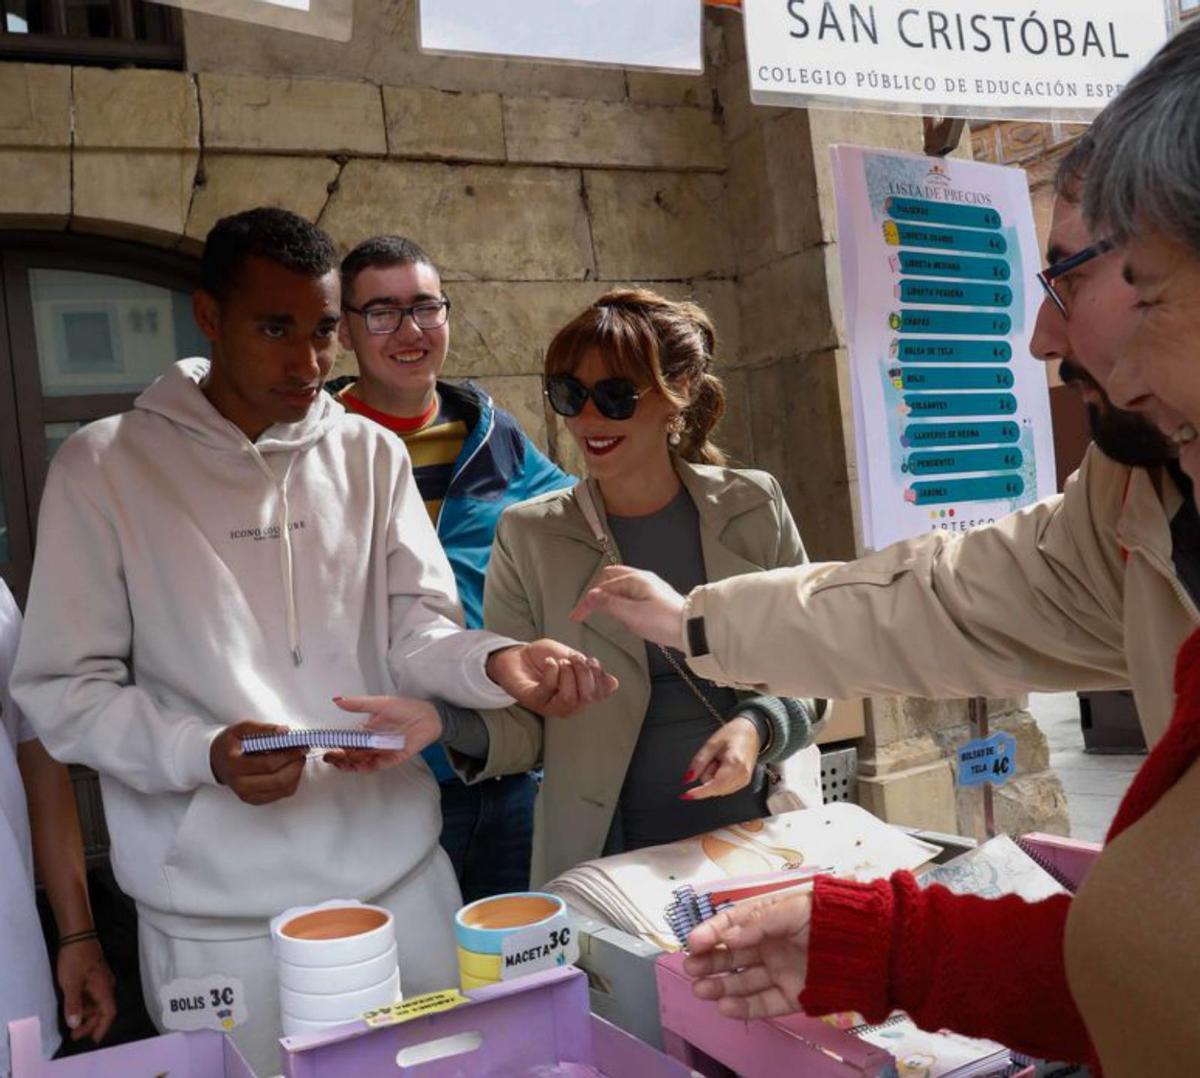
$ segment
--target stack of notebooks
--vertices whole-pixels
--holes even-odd
[[[820,866],[836,876],[864,880],[886,876],[899,869],[915,869],[937,855],[939,849],[881,821],[855,804],[840,802],[725,828],[689,840],[583,863],[546,885],[577,911],[671,952],[680,949],[666,915],[679,888],[689,884],[698,889],[723,880]]]
[[[1040,901],[1055,894],[1066,893],[1068,889],[1049,865],[1035,852],[1024,847],[1020,838],[1015,840],[1003,834],[944,864],[933,866],[919,876],[922,886],[938,883],[957,893],[989,898],[1015,894],[1029,902]]]
[[[880,1024],[851,1026],[850,1032],[869,1044],[882,1048],[896,1058],[897,1074],[911,1078],[978,1078],[1008,1074],[1012,1063],[1009,1051],[1001,1045],[985,1040],[969,1038],[948,1032],[931,1033],[921,1030],[904,1014],[897,1012]]]

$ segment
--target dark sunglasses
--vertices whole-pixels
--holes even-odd
[[[626,378],[611,378],[598,381],[590,389],[576,378],[568,375],[556,375],[546,378],[544,392],[555,412],[565,417],[574,417],[580,415],[590,396],[601,415],[612,420],[625,420],[630,418],[634,413],[641,394],[634,383]]]

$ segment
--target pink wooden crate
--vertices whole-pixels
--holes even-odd
[[[566,967],[469,992],[470,1004],[389,1027],[370,1029],[362,1022],[351,1023],[327,1033],[282,1039],[286,1078],[387,1078],[482,1078],[521,1075],[535,1067],[564,1062],[591,1065],[612,1078],[690,1078],[688,1068],[588,1012],[587,977],[576,968]],[[413,1053],[450,1038],[467,1038],[456,1046],[455,1054],[420,1062],[410,1062]],[[396,1059],[402,1051],[409,1059]]]
[[[771,1020],[739,1021],[722,1016],[714,1003],[697,999],[691,991],[692,979],[682,969],[684,954],[670,954],[658,959],[657,972],[664,1041],[668,1053],[703,1074],[713,1061],[736,1072],[739,1078],[774,1078],[786,1074],[802,1075],[806,1078],[895,1078],[895,1061],[889,1053],[816,1018],[797,1014]],[[1011,1078],[1032,1078],[1036,1069],[1031,1066],[1014,1074]]]
[[[54,1061],[42,1059],[40,1024],[36,1017],[9,1022],[8,1030],[13,1078],[161,1078],[164,1074],[174,1078],[255,1078],[254,1073],[230,1039],[214,1030],[174,1033]]]
[[[697,999],[692,992],[692,979],[683,971],[684,954],[678,953],[660,957],[656,967],[664,1041],[668,1052],[688,1065],[703,1069],[703,1062],[695,1050],[736,1071],[740,1078],[776,1078],[783,1074],[795,1074],[810,1078],[878,1078],[895,1073],[892,1055],[816,1018],[800,1015],[761,1021],[737,1021],[721,1015],[714,1003]]]

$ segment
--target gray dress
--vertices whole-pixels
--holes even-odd
[[[731,795],[694,801],[680,799],[686,788],[682,779],[693,756],[717,729],[717,722],[654,644],[647,644],[651,694],[641,731],[629,765],[604,853],[608,854],[665,843],[766,815],[764,774],[759,766],[750,785]],[[649,516],[607,518],[623,564],[656,573],[683,595],[706,582],[697,509],[685,488],[669,504]],[[718,713],[726,717],[738,701],[734,691],[689,674]]]

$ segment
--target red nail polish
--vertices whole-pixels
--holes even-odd
[[[679,795],[681,800],[692,800],[693,798],[691,791],[682,793],[684,794]]]
[[[683,783],[688,784],[694,781],[695,777],[695,773],[694,770],[690,770],[685,773],[683,779]]]
[[[332,698],[333,702],[337,703],[341,701],[343,697],[339,695],[340,696],[335,696]]]

